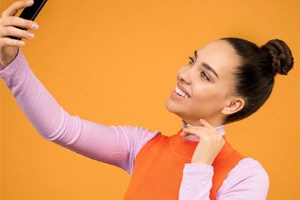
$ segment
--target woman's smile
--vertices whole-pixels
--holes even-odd
[[[177,95],[175,96],[178,96],[182,98],[190,98],[190,94],[189,93],[182,85],[178,84],[177,85],[173,92]]]

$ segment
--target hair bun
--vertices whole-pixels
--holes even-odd
[[[277,39],[273,39],[275,40],[271,40],[261,47],[261,49],[265,51],[271,56],[272,60],[272,66],[274,74],[274,75],[279,74],[286,75],[293,66],[294,62],[294,60],[292,56],[290,48],[287,45],[284,41]]]

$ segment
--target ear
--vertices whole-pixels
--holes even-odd
[[[235,97],[231,99],[230,99],[225,107],[223,108],[221,112],[226,115],[230,115],[235,113],[239,111],[244,107],[245,103],[244,99],[239,97]]]

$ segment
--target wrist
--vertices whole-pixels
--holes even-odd
[[[211,165],[212,167],[212,162],[206,161],[191,161],[192,164],[200,164]]]
[[[0,64],[3,70],[4,69],[7,67],[14,61],[18,54],[19,50],[18,48],[17,51],[15,53],[10,56],[6,56],[4,57],[5,56],[2,57],[1,55]]]
[[[207,159],[203,158],[199,159],[192,157],[191,163],[197,164],[201,164],[212,165],[213,162],[214,161],[208,158]]]

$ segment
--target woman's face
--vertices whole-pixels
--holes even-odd
[[[177,76],[177,83],[176,88],[172,92],[166,104],[167,108],[170,112],[174,113],[190,124],[195,125],[199,125],[199,120],[204,119],[215,126],[221,125],[228,113],[226,109],[232,104],[235,99],[234,85],[235,83],[234,71],[237,65],[238,66],[240,61],[233,48],[229,43],[223,40],[218,40],[208,44],[201,49],[195,52],[191,62],[179,69]]]

